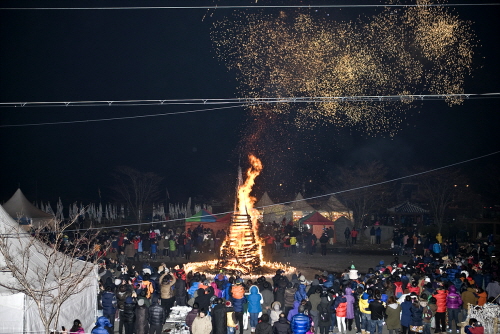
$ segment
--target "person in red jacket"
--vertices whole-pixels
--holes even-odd
[[[448,293],[443,287],[439,287],[436,291],[434,296],[436,300],[437,309],[435,315],[435,333],[446,333],[446,319],[447,301],[446,301]]]
[[[339,292],[335,300],[335,304],[334,305],[336,312],[336,317],[339,333],[344,334],[346,333],[346,325],[347,305],[347,301],[342,291],[339,291]]]

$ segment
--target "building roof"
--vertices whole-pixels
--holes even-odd
[[[387,209],[388,212],[398,214],[424,214],[429,212],[430,211],[424,209],[417,205],[409,202],[405,202],[403,203],[395,206],[391,208]]]

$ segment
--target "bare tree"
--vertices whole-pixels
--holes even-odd
[[[390,188],[386,185],[381,185],[371,186],[385,181],[386,169],[379,161],[374,161],[355,168],[343,167],[339,167],[338,172],[336,176],[330,176],[330,183],[335,189],[344,190],[350,190],[337,195],[337,196],[350,211],[352,209],[355,226],[361,228],[367,215],[371,213],[375,210],[381,208],[385,205],[385,200],[388,196],[390,192]]]
[[[21,293],[28,297],[36,306],[39,318],[46,334],[58,328],[61,312],[67,307],[66,302],[86,289],[90,289],[96,286],[97,277],[90,274],[97,269],[95,263],[100,259],[95,249],[95,234],[86,233],[70,241],[65,236],[67,226],[61,228],[58,223],[48,222],[32,229],[30,233],[25,230],[3,212],[0,234],[0,261],[2,268],[2,279],[0,279],[0,286],[14,293]]]
[[[158,199],[162,191],[160,187],[163,177],[151,172],[146,172],[144,173],[127,166],[121,166],[116,168],[116,173],[113,175],[117,183],[112,187],[120,198],[125,201],[130,208],[138,223],[141,222],[145,214],[145,210],[152,206],[152,203]]]
[[[464,198],[469,191],[464,191],[463,185],[467,184],[465,177],[461,174],[459,170],[440,170],[427,174],[422,175],[416,179],[419,185],[419,193],[428,201],[434,217],[434,221],[438,229],[438,232],[441,232],[444,224],[448,209],[452,203],[460,202]]]

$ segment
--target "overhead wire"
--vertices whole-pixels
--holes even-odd
[[[500,98],[500,93],[493,93],[444,94],[424,94],[390,95],[350,96],[296,97],[254,98],[189,99],[125,100],[65,101],[33,102],[0,102],[0,108],[20,108],[43,107],[101,107],[124,106],[156,106],[179,105],[207,105],[230,104],[232,106],[219,107],[184,111],[165,113],[152,114],[94,119],[67,121],[32,123],[14,124],[1,124],[0,128],[24,127],[33,126],[53,125],[83,123],[121,120],[176,115],[208,111],[246,107],[259,104],[300,103],[323,103],[334,102],[345,103],[365,101],[363,102],[370,102],[405,101],[403,102],[438,100],[444,100],[452,98],[467,99],[483,99]]]
[[[500,153],[500,151],[497,151],[479,156],[443,166],[420,172],[371,184],[351,188],[315,196],[307,197],[303,199],[288,201],[257,207],[255,209],[262,209],[280,205],[284,205],[330,196],[368,188],[399,181],[405,179],[419,176],[459,165],[481,159],[495,155]],[[169,223],[182,221],[190,217],[183,217],[185,218],[180,218],[158,221],[153,221],[109,226],[97,227],[91,227],[86,230],[114,229],[135,226],[147,225],[163,223]],[[233,213],[233,210],[216,214],[211,214],[214,216],[222,216]],[[5,234],[0,234],[1,236],[19,235],[15,233],[3,233]],[[72,230],[68,229],[63,232],[74,232],[81,231],[76,229]],[[43,232],[47,234],[52,232]]]
[[[498,6],[500,3],[436,3],[432,4],[329,4],[307,5],[214,5],[192,6],[134,6],[112,7],[12,7],[10,8],[6,7],[0,8],[0,10],[137,10],[180,9],[257,9],[274,8],[278,9],[293,8],[366,8],[389,7],[459,7],[482,6]]]

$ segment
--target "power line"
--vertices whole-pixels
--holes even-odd
[[[434,94],[384,95],[362,96],[294,97],[270,98],[237,98],[215,99],[176,99],[154,100],[139,100],[75,101],[29,102],[6,102],[0,103],[0,108],[21,108],[44,107],[87,107],[150,106],[187,105],[211,105],[230,104],[230,106],[201,109],[177,112],[142,115],[83,120],[52,122],[17,124],[8,124],[0,125],[0,128],[69,124],[121,120],[143,118],[175,115],[200,112],[235,108],[261,104],[298,103],[329,103],[333,102],[340,103],[363,102],[407,102],[455,99],[483,99],[500,98],[500,93],[472,93],[470,94]]]
[[[443,166],[417,173],[380,182],[357,187],[347,189],[311,197],[307,197],[303,199],[283,202],[265,206],[257,207],[255,209],[262,209],[275,206],[291,204],[296,202],[310,200],[349,192],[368,188],[390,183],[401,180],[423,175],[452,167],[477,160],[492,156],[500,153],[500,151],[496,151],[487,154]],[[92,227],[87,230],[94,230],[118,228],[145,225],[160,223],[168,223],[182,221],[189,217],[181,218],[160,221],[153,221],[141,223],[137,223],[98,227]],[[222,212],[224,213],[211,214],[215,216],[221,216],[232,213],[234,211]],[[19,233],[3,233],[5,234],[0,234],[0,236],[16,235]],[[63,232],[74,232],[80,230],[66,230]]]
[[[117,117],[96,119],[92,119],[72,121],[49,122],[39,123],[15,124],[0,125],[0,128],[21,127],[36,126],[69,124],[82,123],[101,122],[106,121],[125,120],[130,119],[147,118],[151,117],[168,116],[174,115],[194,113],[206,111],[210,111],[242,107],[246,105],[237,105],[235,106],[219,107],[204,109],[193,110],[176,112],[155,114],[141,115],[131,116]]]
[[[451,94],[413,94],[391,95],[368,95],[346,96],[280,97],[262,97],[240,98],[211,98],[170,99],[118,100],[98,100],[76,101],[49,101],[27,102],[0,102],[0,108],[50,107],[103,106],[143,106],[147,105],[160,106],[172,105],[207,104],[237,104],[260,103],[310,103],[333,102],[393,101],[434,100],[442,100],[454,98],[461,99],[475,99],[500,98],[500,92],[495,92],[491,93],[473,93]]]
[[[498,6],[500,3],[467,3],[463,4],[451,3],[437,3],[435,4],[409,4],[405,5],[401,4],[368,4],[360,5],[353,4],[343,5],[337,4],[305,5],[226,5],[216,5],[194,6],[136,6],[114,7],[26,7],[0,8],[0,10],[145,10],[152,9],[156,10],[161,9],[171,10],[178,9],[257,9],[274,8],[278,9],[295,8],[365,8],[388,7],[447,7],[492,6]]]

